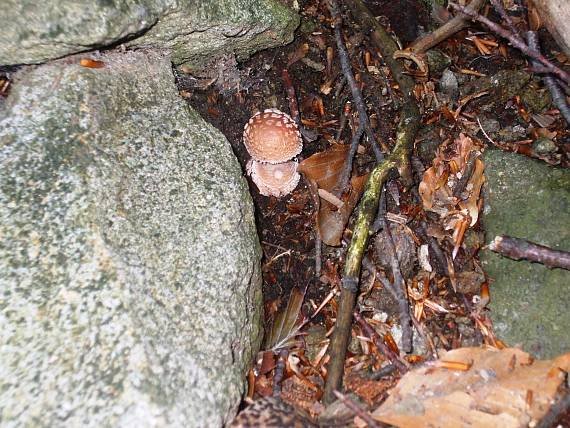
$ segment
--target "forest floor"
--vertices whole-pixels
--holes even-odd
[[[412,183],[404,183],[394,174],[385,185],[383,220],[378,222],[367,247],[360,278],[360,291],[357,306],[363,318],[354,325],[344,364],[344,390],[360,408],[331,416],[322,400],[329,359],[327,350],[337,314],[345,260],[355,222],[349,194],[340,199],[350,208],[341,221],[341,233],[335,246],[322,244],[320,274],[316,273],[316,241],[329,233],[327,227],[338,228],[337,208],[329,206],[329,214],[316,212],[329,202],[316,203],[306,175],[341,174],[347,148],[358,125],[355,105],[340,65],[330,12],[323,1],[309,0],[300,2],[301,25],[292,44],[258,53],[239,65],[229,56],[202,75],[178,74],[179,91],[200,114],[227,137],[244,170],[249,156],[242,142],[243,126],[255,112],[270,108],[291,112],[282,71],[287,70],[296,93],[303,126],[318,137],[306,142],[298,160],[305,161],[306,172],[294,192],[281,198],[261,196],[253,183],[249,182],[256,209],[256,218],[263,255],[263,289],[268,337],[258,364],[251,370],[249,395],[251,399],[279,395],[282,400],[302,410],[309,421],[322,423],[327,416],[337,424],[366,426],[365,413],[379,408],[406,371],[437,360],[443,351],[486,345],[497,350],[505,347],[495,335],[484,305],[489,297],[488,281],[477,258],[485,240],[477,218],[482,203],[480,190],[484,177],[477,155],[490,144],[567,168],[570,138],[564,122],[538,77],[531,75],[529,61],[506,41],[476,22],[442,41],[427,57],[429,73],[409,61],[403,63],[407,74],[415,80],[414,94],[421,113],[421,126],[411,151]],[[368,29],[355,20],[348,9],[341,9],[343,34],[352,70],[363,97],[376,141],[360,140],[352,177],[366,177],[376,164],[372,143],[388,154],[396,144],[396,131],[404,99]],[[429,13],[421,0],[373,0],[366,2],[373,15],[404,48],[449,17],[446,9]],[[401,274],[414,327],[413,352],[402,352],[401,306],[397,294],[389,291]],[[544,29],[538,32],[544,53],[562,65],[570,64]],[[517,29],[526,30],[528,9],[513,1],[504,3]],[[480,11],[496,22],[505,24],[491,6]],[[490,76],[502,76],[504,83],[489,87]],[[363,191],[363,180],[352,187],[357,199]],[[553,142],[549,150],[537,146],[538,140]],[[440,191],[446,187],[456,199],[450,201]],[[453,190],[464,175],[463,193]],[[325,156],[321,163],[308,161],[312,155]]]

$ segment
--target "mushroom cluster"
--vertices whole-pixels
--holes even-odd
[[[244,129],[243,137],[244,145],[252,158],[247,165],[247,172],[251,177],[262,195],[280,197],[286,195],[296,188],[300,178],[298,171],[297,173],[298,162],[292,159],[300,153],[302,149],[301,135],[295,121],[287,114],[275,109],[267,109],[262,112],[258,112],[250,118]]]

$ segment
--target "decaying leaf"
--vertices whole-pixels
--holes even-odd
[[[350,216],[363,191],[368,175],[351,178],[351,189],[344,199],[341,207],[322,198],[317,220],[322,241],[327,245],[334,246],[340,246],[343,232]],[[338,181],[350,146],[337,144],[332,146],[324,152],[317,153],[300,163],[298,171],[316,183],[319,189],[332,193]]]
[[[437,184],[438,178],[434,167],[431,167],[424,172],[422,181],[419,185],[419,193],[422,199],[424,209],[429,210],[433,207],[433,199],[435,190],[437,190]]]
[[[350,216],[364,189],[368,176],[368,175],[351,178],[351,189],[348,194],[348,198],[344,202],[343,208],[338,209],[333,205],[326,201],[322,201],[318,216],[318,226],[320,229],[322,241],[326,244],[332,246],[340,246],[343,233]]]
[[[559,387],[565,382],[566,373],[570,368],[570,352],[552,360],[536,361],[528,354],[516,348],[497,349],[481,347],[456,349],[445,353],[434,365],[427,365],[408,372],[390,392],[390,396],[373,414],[374,419],[400,427],[457,427],[466,426],[511,428],[535,425],[556,400]]]
[[[265,341],[265,349],[275,351],[279,349],[293,346],[296,342],[296,336],[298,335],[303,323],[298,321],[305,294],[305,291],[298,288],[293,288],[291,292],[287,306],[285,310],[277,314],[272,326],[267,335]]]
[[[478,150],[472,139],[461,133],[458,138],[448,147],[442,147],[438,152],[432,166],[425,171],[419,189],[424,209],[437,213],[441,219],[441,224],[445,230],[453,230],[453,259],[457,254],[462,244],[466,230],[477,223],[479,215],[481,189],[484,182],[484,162],[478,157]],[[452,155],[448,157],[444,156],[448,149],[452,150]]]
[[[302,161],[299,166],[298,171],[316,182],[318,187],[328,191],[332,191],[338,180],[348,153],[349,145],[339,144],[335,144],[325,151],[317,153]]]
[[[306,56],[309,50],[309,46],[307,43],[303,43],[291,54],[289,56],[288,60],[287,67],[289,67],[293,64]]]
[[[470,227],[474,226],[477,222],[479,213],[479,200],[481,191],[485,178],[483,174],[484,170],[484,164],[480,159],[476,159],[474,171],[465,189],[469,191],[470,196],[464,201],[460,201],[459,205],[461,209],[465,209],[468,210],[471,220]]]

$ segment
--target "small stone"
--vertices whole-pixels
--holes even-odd
[[[557,151],[557,147],[555,143],[550,139],[544,137],[540,137],[534,142],[532,146],[536,154],[541,155],[545,155],[550,154]]]
[[[448,69],[446,69],[443,73],[440,80],[439,85],[440,91],[454,101],[457,101],[459,94],[459,88],[457,79],[455,73]]]

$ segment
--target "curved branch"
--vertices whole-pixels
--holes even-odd
[[[368,243],[370,227],[377,211],[382,187],[392,171],[397,168],[405,185],[411,185],[411,177],[409,157],[420,123],[420,113],[413,94],[414,82],[412,78],[404,74],[401,64],[394,59],[393,55],[397,47],[391,38],[374,18],[362,0],[351,0],[346,2],[356,20],[360,22],[362,27],[371,29],[371,39],[377,46],[404,96],[405,101],[397,131],[396,144],[391,154],[376,166],[370,174],[361,202],[345,264],[337,319],[330,346],[330,362],[324,397],[325,402],[332,402],[335,398],[334,391],[341,388],[344,369],[344,362],[351,331],[353,312],[356,302],[362,259]]]

